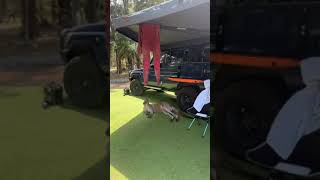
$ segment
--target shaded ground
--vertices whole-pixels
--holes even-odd
[[[116,69],[110,69],[110,88],[117,88],[119,89],[128,88],[130,84],[129,81],[129,76],[128,72],[123,72],[122,74],[118,74],[116,73]]]
[[[5,86],[42,86],[46,83],[50,81],[56,81],[61,83],[62,82],[63,72],[64,67],[61,65],[41,65],[43,66],[34,67],[30,67],[24,66],[20,68],[10,69],[11,68],[6,68],[0,69],[0,85]]]
[[[41,109],[41,104],[43,96],[42,86],[49,81],[56,81],[61,82],[63,75],[63,66],[58,51],[56,31],[49,31],[44,34],[36,41],[31,44],[25,44],[19,37],[19,25],[17,24],[6,26],[0,24],[0,120],[0,140],[1,144],[0,163],[0,171],[1,179],[12,180],[22,179],[25,180],[40,180],[44,179],[49,180],[78,180],[107,179],[109,169],[105,157],[105,149],[106,141],[105,132],[107,125],[106,121],[108,116],[106,109],[83,109],[73,106],[68,100],[63,106],[57,107],[52,107],[47,110]]]
[[[17,88],[11,87],[0,87],[0,107],[1,111],[0,126],[0,140],[1,144],[0,163],[0,169],[1,179],[12,180],[20,179],[27,180],[36,180],[40,179],[53,180],[68,180],[72,179],[77,180],[106,179],[107,175],[107,164],[105,161],[105,146],[106,140],[104,134],[106,127],[107,114],[105,109],[95,110],[82,109],[75,107],[67,102],[63,107],[52,107],[47,110],[41,109],[42,93],[42,89],[35,87],[21,87]]]
[[[159,180],[175,179],[188,180],[201,179],[205,180],[210,178],[210,143],[209,132],[205,138],[201,137],[204,125],[200,126],[195,125],[190,131],[187,131],[187,127],[191,120],[190,118],[181,118],[179,122],[175,123],[171,123],[166,115],[161,114],[157,114],[151,119],[147,118],[142,112],[143,107],[142,103],[144,97],[148,97],[152,102],[159,101],[165,101],[173,104],[175,101],[174,96],[164,93],[159,93],[155,91],[146,91],[145,95],[139,98],[131,96],[123,96],[121,89],[110,89],[111,105],[110,113],[111,137],[111,179],[122,180],[120,179]]]
[[[118,89],[129,88],[130,84],[129,82],[123,82],[125,83],[121,82],[119,83],[111,82],[110,84],[110,88],[114,89]]]
[[[63,64],[58,51],[58,41],[57,30],[53,29],[43,30],[46,32],[41,34],[39,38],[31,43],[25,44],[20,34],[21,32],[20,26],[17,22],[16,24],[0,24],[0,85],[17,85],[22,86],[29,85],[42,85],[47,82],[52,80],[57,81],[62,81]]]
[[[11,24],[0,24],[0,50],[1,62],[4,57],[15,57],[13,56],[31,57],[35,58],[41,55],[46,54],[50,57],[58,55],[57,53],[58,47],[58,30],[52,27],[42,28],[39,37],[35,40],[26,44],[21,35],[21,25],[18,23]],[[45,59],[37,59],[37,61],[42,62],[49,62]]]

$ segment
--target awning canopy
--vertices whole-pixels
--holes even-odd
[[[139,24],[144,23],[151,23],[160,24],[161,29],[160,32],[160,41],[162,47],[169,46],[174,46],[179,44],[188,42],[188,44],[193,43],[201,43],[205,42],[210,43],[210,0],[171,0],[127,16],[114,18],[112,21],[117,31],[121,33],[135,41],[139,40],[138,39],[138,34]]]

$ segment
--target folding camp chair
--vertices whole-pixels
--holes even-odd
[[[195,113],[190,113],[193,115],[193,119],[191,123],[188,128],[189,131],[194,123],[197,119],[200,124],[199,120],[203,120],[207,123],[206,124],[202,137],[204,137],[207,130],[210,118],[210,116],[208,115],[210,111],[206,111],[206,107],[210,107],[210,81],[209,79],[204,81],[204,85],[205,89],[200,92],[197,97],[193,105],[193,106],[188,109],[187,110],[188,113],[190,109],[192,111]]]
[[[193,118],[193,119],[188,128],[188,130],[190,130],[194,122],[197,120],[200,125],[200,120],[202,120],[206,122],[206,125],[203,132],[202,137],[204,137],[208,128],[209,124],[210,116],[206,114],[202,113],[196,113]]]

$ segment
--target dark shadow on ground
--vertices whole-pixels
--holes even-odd
[[[107,180],[109,176],[110,172],[109,167],[109,163],[106,158],[98,162],[93,166],[89,168],[82,174],[78,177],[77,177],[72,180]]]
[[[89,168],[79,176],[73,179],[74,180],[105,180],[109,179],[110,174],[110,170],[109,165],[110,159],[106,159],[108,158],[106,156],[105,158],[98,162],[96,164]],[[109,116],[107,116],[108,112],[107,107],[95,108],[82,108],[72,104],[71,100],[66,97],[64,99],[64,103],[60,107],[74,111],[79,112],[85,115],[102,120],[102,121],[109,122]],[[107,138],[111,138],[105,134],[101,134],[101,135],[106,137]],[[110,147],[110,146],[111,145],[107,146]]]
[[[70,99],[66,98],[64,98],[64,103],[60,107],[74,111],[76,111],[88,116],[90,116],[101,120],[107,122],[109,122],[110,121],[106,118],[109,118],[108,113],[107,107],[95,108],[85,108],[79,107],[75,105],[73,105]]]

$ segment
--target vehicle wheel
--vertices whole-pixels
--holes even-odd
[[[136,79],[135,79],[131,81],[130,86],[130,90],[132,94],[132,95],[137,96],[141,96],[143,94],[144,90],[144,88],[140,81]]]
[[[72,102],[76,105],[84,107],[98,107],[107,104],[107,81],[104,76],[102,71],[99,68],[93,61],[91,56],[89,54],[85,54],[74,58],[69,62],[65,68],[64,75],[64,84],[65,90]]]
[[[195,100],[199,92],[198,90],[192,87],[185,87],[183,88],[177,92],[177,103],[179,107],[182,111],[186,111],[188,108],[192,107]]]
[[[216,139],[223,147],[227,151],[236,155],[244,156],[244,154],[247,150],[256,146],[265,140],[271,125],[282,105],[281,99],[276,90],[267,84],[260,81],[253,80],[249,81],[249,80],[230,85],[229,87],[225,89],[222,95],[216,99],[215,126],[214,131],[216,131]]]

